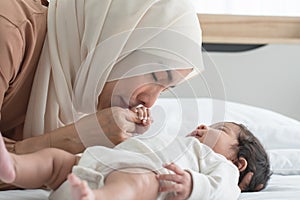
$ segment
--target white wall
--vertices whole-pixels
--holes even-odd
[[[199,76],[189,81],[178,86],[171,92],[165,92],[161,97],[175,97],[175,95],[182,97],[210,97],[238,102],[265,108],[272,110],[296,119],[300,120],[300,45],[268,45],[258,49],[245,52],[235,53],[208,53],[204,58],[206,70]]]

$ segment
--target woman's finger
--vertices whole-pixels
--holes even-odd
[[[141,125],[142,121],[137,117],[136,113],[135,113],[131,111],[129,109],[126,118],[126,120],[123,125],[122,130],[126,130],[126,132],[131,133],[136,133],[141,134],[145,132],[150,127],[144,126],[146,125]]]
[[[149,128],[149,126],[142,125],[136,124],[135,125],[135,131],[134,132],[138,134],[142,134],[146,132]]]
[[[141,124],[142,123],[140,119],[139,118],[138,110],[137,112],[135,112],[131,110],[126,110],[128,111],[124,114],[126,115],[125,119],[130,122],[138,124]]]

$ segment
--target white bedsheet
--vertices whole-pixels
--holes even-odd
[[[0,194],[0,200],[46,200],[48,199],[49,191],[38,189],[34,190],[19,190],[1,191]]]
[[[272,175],[271,179],[267,187],[263,191],[257,192],[246,193],[242,193],[239,200],[259,200],[257,199],[266,200],[299,200],[300,192],[300,175],[283,176],[279,175]],[[0,192],[0,200],[46,200],[49,193],[48,191],[40,190],[18,190],[14,191],[10,191]]]
[[[300,175],[291,175],[287,176],[277,175],[272,175],[269,183],[267,187],[263,190],[259,192],[243,193],[241,194],[239,199],[242,200],[259,200],[257,199],[264,200],[299,200],[300,198]]]

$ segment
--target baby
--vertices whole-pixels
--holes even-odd
[[[167,134],[161,134],[148,138],[132,137],[112,149],[99,146],[87,148],[81,158],[61,150],[51,148],[42,150],[31,154],[17,155],[8,153],[1,136],[0,141],[0,180],[25,188],[38,188],[45,184],[54,190],[49,199],[67,199],[71,197],[76,200],[87,199],[163,199],[171,197],[175,199],[237,199],[240,193],[238,184],[249,171],[255,173],[246,191],[254,191],[259,184],[265,186],[271,174],[268,157],[263,147],[255,136],[242,125],[231,122],[221,122],[209,126],[201,125],[185,137],[173,137]],[[144,114],[139,110],[139,117]]]

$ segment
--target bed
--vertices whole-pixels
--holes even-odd
[[[153,109],[153,115],[162,116],[168,116],[165,120],[161,119],[170,133],[176,133],[179,129],[179,134],[189,132],[199,123],[209,124],[220,121],[233,121],[245,124],[259,139],[263,144],[269,155],[273,174],[266,188],[259,192],[241,193],[239,200],[252,200],[256,199],[271,200],[283,199],[288,200],[298,200],[300,195],[300,122],[275,112],[261,108],[229,101],[217,100],[206,98],[198,99],[160,99]]]
[[[167,131],[171,134],[181,134],[190,132],[197,124],[202,123],[207,125],[219,121],[233,121],[245,124],[260,140],[267,150],[270,157],[273,174],[267,186],[263,191],[251,193],[241,193],[239,200],[246,200],[258,199],[271,200],[281,199],[294,200],[299,199],[300,193],[300,122],[272,111],[239,103],[213,99],[207,98],[192,99],[192,98],[179,99],[171,98],[160,98],[152,109],[152,114],[154,121],[151,131]],[[49,192],[44,190],[14,190],[12,191],[4,191],[0,192],[0,200],[46,200]]]

